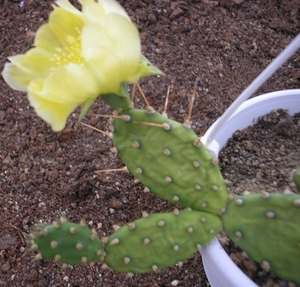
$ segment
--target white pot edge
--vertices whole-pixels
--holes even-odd
[[[224,125],[221,131],[216,136],[210,148],[215,155],[217,156],[221,148],[225,146],[228,140],[236,130],[243,129],[256,123],[258,118],[269,113],[275,109],[286,109],[291,116],[300,111],[300,89],[295,89],[293,90],[286,90],[273,92],[261,95],[244,102],[228,120]],[[202,260],[207,277],[212,287],[259,287],[255,283],[240,270],[225,251],[216,238],[201,249]],[[207,139],[213,126],[207,131],[201,140],[205,144]]]
[[[260,116],[266,115],[275,109],[283,109],[288,110],[289,114],[292,115],[300,111],[300,89],[292,89],[290,90],[286,90],[267,93],[250,99],[244,102],[227,121],[219,132],[214,139],[220,146],[219,150],[226,145],[227,141],[232,135],[236,131],[242,129],[254,124]],[[206,131],[206,133],[201,139],[205,145],[207,140],[210,136],[210,134],[214,127],[215,123]],[[220,120],[218,119],[216,122]]]

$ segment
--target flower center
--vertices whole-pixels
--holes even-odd
[[[79,64],[83,62],[83,58],[81,55],[81,49],[82,51],[81,42],[81,31],[77,26],[75,29],[77,33],[76,37],[68,35],[66,37],[66,45],[62,47],[59,47],[55,48],[56,52],[50,60],[54,62],[55,66],[65,66],[71,63]]]

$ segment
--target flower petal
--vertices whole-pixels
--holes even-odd
[[[90,4],[85,7],[83,7],[83,15],[85,23],[86,24],[93,23],[97,23],[101,25],[105,20],[107,16],[103,7],[100,3],[99,1],[99,4],[93,1],[94,2]]]
[[[82,6],[82,10],[87,6],[92,4],[95,3],[95,0],[78,0],[78,1]],[[99,0],[100,2],[102,1],[100,0]]]
[[[65,127],[66,121],[69,116],[72,112],[78,105],[78,103],[68,103],[70,102],[64,104],[51,101],[44,97],[40,97],[44,88],[43,80],[32,81],[29,87],[29,91],[28,96],[31,106],[35,109],[36,113],[45,121],[50,124],[53,131],[61,131]],[[51,95],[49,97],[51,100]]]
[[[129,17],[121,5],[117,2],[113,0],[103,0],[98,2],[100,6],[102,4],[106,14],[116,13],[117,14],[126,18],[130,21],[131,21]]]
[[[119,93],[119,86],[121,82],[120,77],[120,62],[118,58],[108,49],[104,47],[100,47],[96,48],[90,47],[90,50],[86,52],[91,57],[88,57],[85,63],[86,67],[88,68],[90,72],[93,76],[92,78],[98,83],[100,87],[99,94],[114,93]]]
[[[53,32],[52,32],[51,28],[49,24],[45,24],[40,27],[36,33],[35,41],[34,42],[34,46],[39,49],[40,53],[44,53],[46,57],[48,54],[48,57],[53,57],[53,54],[56,53],[56,49],[60,47],[60,43]]]
[[[49,23],[42,25],[38,30],[35,37],[34,46],[41,49],[45,51],[45,54],[48,53],[48,57],[52,57],[56,54],[58,50],[65,46],[70,46],[72,39],[80,41],[80,36],[82,28],[84,25],[83,18],[69,12],[61,8],[56,7],[49,17]]]
[[[116,14],[115,14],[105,20],[103,27],[95,23],[91,23],[83,28],[82,35],[82,53],[84,57],[90,64],[96,75],[105,73],[108,73],[113,76],[118,75],[120,81],[118,85],[123,82],[126,82],[136,70],[137,66],[139,63],[141,49],[139,35],[135,26],[125,18]],[[110,60],[104,59],[102,53],[106,54],[110,54]],[[100,64],[103,60],[105,64]],[[99,68],[99,67],[101,67],[101,72]]]
[[[81,11],[80,11],[73,6],[68,0],[56,0],[55,3],[60,7],[70,12],[79,16],[83,15],[82,14]],[[79,2],[85,2],[84,0],[82,1]]]
[[[6,83],[12,88],[19,91],[23,91],[23,92],[27,91],[27,87],[31,79],[26,73],[23,73],[22,69],[21,69],[17,66],[16,66],[11,63],[6,63],[3,70],[2,75]]]
[[[18,55],[8,58],[11,63],[6,63],[3,72],[3,76],[6,82],[14,89],[21,91],[26,91],[27,87],[31,80],[39,78],[47,77],[52,69],[54,64],[49,57],[42,55],[46,54],[40,49],[33,48],[24,55]]]
[[[95,82],[94,76],[90,73],[89,69],[82,64],[80,65],[71,64],[66,67],[61,67],[55,70],[50,76],[43,80],[43,88],[30,84],[29,89],[32,94],[34,89],[38,89],[39,97],[47,99],[52,102],[61,103],[61,104],[68,103],[72,103],[76,102],[78,105],[90,98],[94,99],[99,96],[100,90],[100,85],[96,80]]]
[[[81,30],[84,25],[83,18],[73,14],[61,8],[55,8],[55,10],[50,15],[49,20],[50,18],[49,24],[48,24],[52,32],[62,46],[70,46],[70,39],[72,38],[76,39],[80,37]]]
[[[149,60],[142,55],[141,56],[140,62],[134,74],[130,79],[128,79],[127,83],[133,83],[137,82],[140,78],[157,75],[162,75],[163,77],[164,73],[161,70],[154,66],[152,64]]]

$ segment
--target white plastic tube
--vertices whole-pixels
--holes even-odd
[[[300,47],[300,34],[298,34],[296,38],[271,62],[265,69],[240,95],[230,106],[224,113],[220,118],[218,122],[211,128],[209,133],[207,133],[205,139],[202,140],[206,145],[210,150],[210,146],[215,138],[216,134],[222,129],[224,121],[225,123],[242,103],[253,95],[261,86],[264,82],[268,79],[288,60]]]

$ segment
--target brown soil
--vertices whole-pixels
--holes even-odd
[[[102,236],[112,234],[112,224],[128,222],[140,217],[143,210],[152,213],[172,210],[173,206],[152,194],[143,192],[143,185],[136,183],[129,173],[112,173],[96,174],[94,170],[122,167],[122,161],[110,151],[111,141],[100,134],[88,129],[77,123],[78,111],[71,116],[66,129],[59,133],[54,133],[29,107],[26,95],[10,90],[1,77],[0,132],[0,286],[174,286],[209,286],[198,252],[181,266],[177,266],[155,273],[135,276],[130,280],[123,274],[101,269],[100,264],[93,267],[77,266],[62,270],[60,265],[44,260],[32,263],[33,253],[26,252],[27,247],[23,233],[28,233],[36,218],[51,223],[64,211],[71,221],[78,222],[82,217]],[[206,0],[175,1],[165,0],[121,0],[122,4],[140,30],[144,55],[166,73],[166,77],[155,77],[142,80],[141,85],[152,105],[158,110],[162,111],[167,85],[172,87],[168,114],[170,118],[183,122],[187,114],[190,94],[196,78],[200,78],[193,118],[193,128],[197,134],[202,134],[224,111],[230,104],[296,35],[300,29],[300,4],[298,0],[281,1],[267,0],[224,0],[220,1]],[[39,0],[25,0],[21,9],[18,1],[0,0],[0,71],[9,56],[22,53],[29,49],[35,32],[42,23],[46,22],[53,1]],[[300,54],[298,53],[273,76],[256,94],[277,90],[300,87]],[[85,122],[104,130],[108,129],[108,122],[94,117],[86,118]],[[99,101],[92,108],[93,113],[108,114],[112,111]],[[143,107],[142,101],[136,100],[136,106]]]

